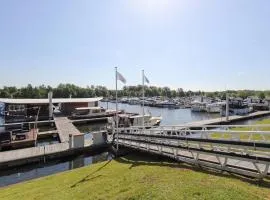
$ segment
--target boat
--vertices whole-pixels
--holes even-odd
[[[191,109],[192,112],[206,112],[207,111],[206,108],[206,103],[197,101],[193,101],[195,102],[192,102]]]
[[[206,105],[206,111],[209,113],[220,113],[221,111],[222,105],[224,105],[227,103],[225,102],[216,102],[214,103],[210,103]]]
[[[78,107],[80,108],[75,108],[75,110],[72,114],[70,118],[75,119],[88,119],[95,118],[110,117],[115,115],[116,113],[116,111],[114,110],[108,110],[102,107]],[[122,113],[122,111],[118,111],[118,113]]]
[[[169,101],[160,101],[162,102],[158,102],[154,105],[157,107],[164,108],[176,108],[176,103]]]
[[[144,115],[132,114],[120,114],[118,115],[119,119],[119,123],[118,126],[121,127],[126,127],[139,126],[143,126],[143,119],[144,121],[144,125],[147,129],[148,128],[155,126],[159,126],[161,122],[162,118],[161,116],[157,117],[152,116],[148,114],[143,116]],[[115,122],[115,120],[112,120],[112,122]]]
[[[5,104],[0,102],[0,116],[4,116],[5,114]]]
[[[132,105],[136,105],[140,104],[140,99],[135,97],[136,98],[130,98],[128,102],[128,104]]]
[[[244,115],[248,114],[251,110],[247,103],[245,103],[242,99],[238,98],[234,98],[236,99],[230,99],[229,102],[229,115]],[[226,105],[222,105],[221,114],[221,116],[225,116],[226,114]]]
[[[37,137],[38,133],[38,129],[36,128],[29,130],[19,130],[5,131],[0,133],[0,151],[5,150],[13,149],[17,149],[36,146]]]

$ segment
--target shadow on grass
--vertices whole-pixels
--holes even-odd
[[[174,160],[167,157],[156,155],[143,153],[139,152],[141,153],[133,153],[126,156],[116,158],[115,160],[120,163],[129,164],[131,165],[129,169],[131,169],[140,166],[158,166],[175,168],[182,169],[191,170],[193,171],[216,176],[234,179],[237,179],[258,186],[268,188],[270,188],[270,180],[257,180],[253,178],[248,177],[219,170],[215,170],[215,169],[196,166],[181,162],[177,162]]]
[[[99,175],[92,177],[93,175],[100,171],[108,165],[108,164],[112,161],[110,160],[108,161],[103,165],[95,171],[90,174],[89,174],[82,179],[71,186],[69,187],[73,188],[78,186],[79,184],[90,181],[97,178],[101,177],[103,175]]]

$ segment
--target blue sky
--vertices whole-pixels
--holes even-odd
[[[1,0],[0,5],[0,62],[1,76],[0,87],[4,85],[12,85],[21,86],[30,83],[34,85],[47,84],[55,86],[61,83],[73,83],[81,86],[92,85],[104,85],[110,88],[114,88],[114,67],[118,66],[119,71],[126,77],[128,86],[141,83],[141,72],[143,68],[152,85],[176,88],[181,87],[185,89],[210,91],[214,90],[237,89],[270,89],[270,1],[264,0],[199,0],[80,0]]]

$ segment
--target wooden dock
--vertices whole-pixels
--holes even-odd
[[[254,118],[262,117],[265,116],[270,115],[270,111],[259,111],[257,112],[251,113],[247,115],[241,116],[236,115],[234,116],[229,116],[229,121],[226,120],[226,117],[222,117],[213,119],[198,121],[186,123],[184,125],[188,126],[189,127],[197,127],[211,125],[221,125],[228,124],[234,122],[246,120]],[[182,123],[181,126],[183,125]]]
[[[55,123],[58,133],[61,143],[65,143],[69,142],[69,136],[71,135],[73,136],[80,135],[84,134],[80,132],[67,117],[59,116],[55,116],[54,119]]]

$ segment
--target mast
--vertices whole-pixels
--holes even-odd
[[[118,126],[118,95],[117,82],[118,78],[117,67],[115,67],[115,78],[116,94],[116,132],[117,136],[116,134],[117,138],[117,152],[119,148],[119,141]]]
[[[145,116],[144,107],[144,99],[145,95],[144,86],[144,78],[145,80],[144,74],[144,70],[142,70],[142,86],[143,84],[142,93],[143,101],[142,110],[143,118],[142,122],[143,128],[143,130],[145,125],[144,122],[144,114]]]

